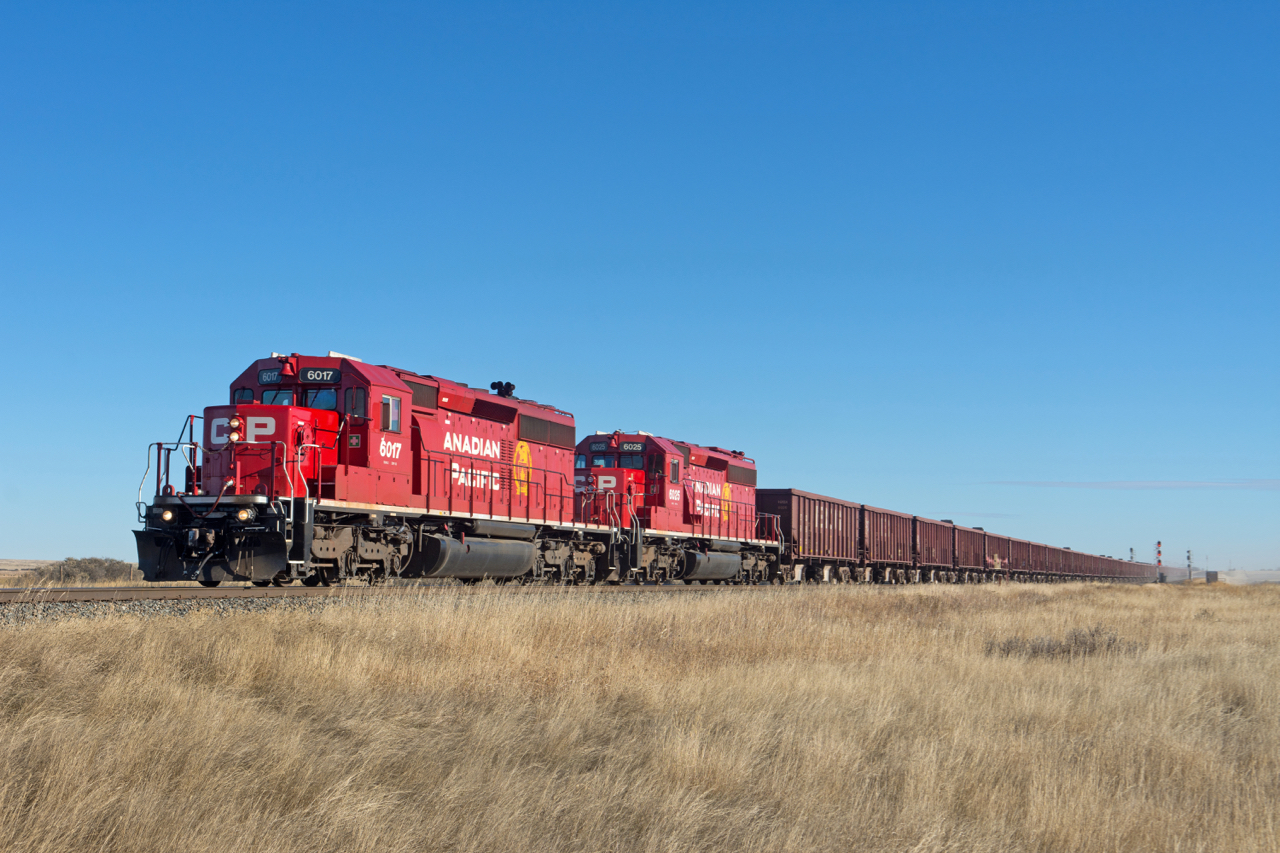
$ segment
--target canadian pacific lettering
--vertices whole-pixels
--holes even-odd
[[[443,450],[496,459],[501,459],[501,451],[500,442],[478,437],[465,436],[457,433],[446,433],[443,446]]]
[[[496,491],[500,489],[501,476],[498,472],[469,469],[464,469],[455,461],[451,466],[451,479],[454,483],[477,488],[490,488]]]

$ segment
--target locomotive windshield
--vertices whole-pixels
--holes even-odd
[[[338,404],[338,393],[336,388],[314,388],[302,389],[300,395],[295,389],[287,388],[264,389],[261,402],[265,405],[275,405],[290,406],[294,405],[295,397],[299,398],[299,405],[309,408],[325,410],[337,410]],[[239,393],[236,402],[241,402]],[[251,396],[245,402],[252,402]]]
[[[337,410],[337,388],[321,388],[319,389],[306,389],[303,393],[303,406],[308,408],[328,410]]]
[[[294,395],[294,389],[267,389],[263,391],[262,404],[267,405],[278,405],[289,406],[293,405]]]
[[[619,458],[619,467],[624,469],[643,470],[644,464],[644,457],[640,454],[622,454]]]

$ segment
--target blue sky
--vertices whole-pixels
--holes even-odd
[[[1098,553],[1149,557],[1156,539],[1181,563],[1188,548],[1213,569],[1280,567],[1280,382],[1280,8],[1275,4],[1038,4],[108,4],[8,3],[0,8],[0,279],[7,416],[0,421],[0,557],[132,556],[133,506],[148,441],[175,438],[184,415],[225,400],[229,381],[254,359],[274,351],[341,352],[485,386],[497,378],[578,415],[579,432],[620,427],[746,450],[759,461],[762,485],[793,486]]]

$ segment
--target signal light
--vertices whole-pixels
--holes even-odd
[[[248,522],[253,516],[252,510],[245,508],[247,509],[240,509],[237,513],[236,517],[241,522]]]
[[[161,514],[161,519],[165,522],[169,522],[173,520],[174,514],[172,510],[166,509]]]

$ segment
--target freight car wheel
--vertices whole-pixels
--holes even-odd
[[[199,580],[198,582],[201,586],[211,588],[217,587],[221,581],[215,580]]]
[[[266,587],[272,584],[271,580],[252,580],[251,583],[254,587]]]
[[[319,586],[320,581],[318,570],[307,576],[302,579],[302,585],[309,587]]]

